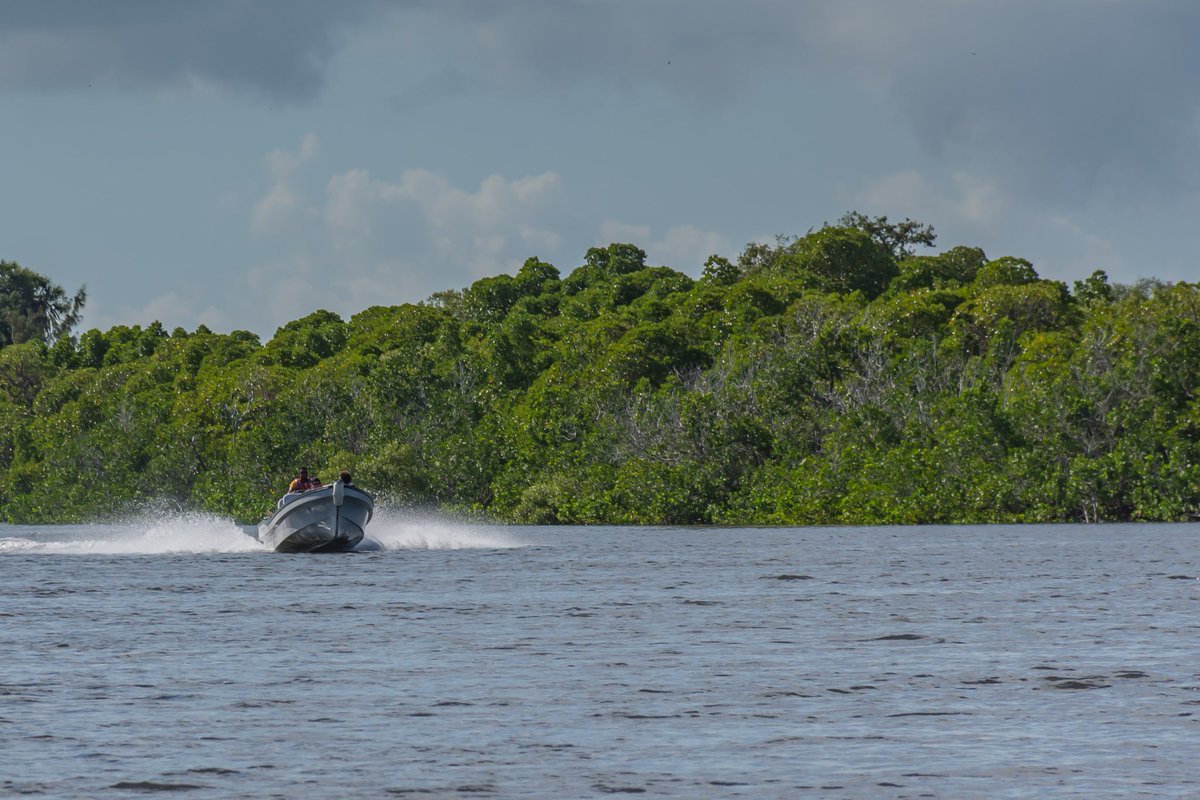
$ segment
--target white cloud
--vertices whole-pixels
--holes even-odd
[[[295,152],[282,149],[277,149],[266,156],[265,161],[271,174],[272,185],[269,191],[255,203],[250,227],[257,233],[280,228],[288,224],[303,202],[295,183],[295,174],[300,167],[316,158],[319,150],[319,141],[315,134],[308,133],[303,135]]]
[[[939,249],[964,243],[982,246],[990,256],[1016,255],[1033,259],[1040,275],[1068,281],[1085,277],[1096,269],[1105,269],[1111,276],[1127,270],[1116,243],[1073,216],[1062,214],[1048,214],[1043,206],[1013,202],[995,183],[964,171],[955,172],[940,181],[909,169],[883,176],[865,186],[850,197],[863,213],[874,215],[883,214],[897,219],[907,215],[934,224],[939,234]],[[1014,242],[1032,250],[1014,251]]]
[[[981,224],[987,224],[992,222],[1005,212],[1007,202],[1002,192],[994,183],[961,171],[955,173],[954,179],[960,193],[956,205],[961,215],[970,221]]]
[[[642,248],[647,253],[647,263],[654,265],[665,265],[685,273],[698,274],[709,255],[726,253],[729,243],[725,236],[690,225],[677,226],[669,229],[661,236],[654,238],[651,226],[628,223],[610,219],[601,224],[597,246],[604,246],[615,242],[630,243]]]
[[[265,196],[255,203],[252,220],[252,229],[261,232],[283,224],[290,216],[299,203],[299,199],[292,187],[286,183],[276,183]]]
[[[369,214],[371,206],[379,201],[378,190],[371,180],[366,170],[354,169],[338,175],[332,176],[326,185],[326,199],[323,217],[327,227],[333,232],[337,249],[349,248],[357,241],[371,234]]]
[[[551,253],[557,251],[562,245],[563,239],[562,235],[552,230],[522,223],[518,228],[518,232],[522,241],[529,247],[546,252],[547,256]]]
[[[236,321],[227,311],[210,305],[198,310],[195,301],[175,290],[154,298],[140,307],[123,306],[112,310],[102,307],[89,310],[96,316],[88,322],[87,328],[94,327],[105,330],[117,325],[138,325],[145,327],[155,321],[161,322],[168,332],[179,326],[192,331],[202,323],[213,329],[227,331],[238,327],[245,328],[249,325],[243,320]]]
[[[305,252],[294,252],[263,264],[255,265],[246,271],[245,280],[249,290],[242,298],[243,310],[239,316],[253,318],[255,331],[267,337],[279,326],[319,309],[336,310],[331,306],[341,299],[342,291],[331,279],[321,280],[320,267]]]
[[[1062,258],[1061,263],[1051,265],[1051,272],[1060,277],[1082,279],[1098,269],[1102,269],[1111,275],[1125,271],[1127,266],[1114,243],[1107,237],[1087,229],[1081,223],[1062,215],[1053,217],[1049,221],[1049,226],[1057,235],[1066,234],[1067,251],[1071,254]],[[1051,277],[1048,273],[1042,277]]]
[[[322,197],[307,197],[297,173],[316,158],[320,143],[310,133],[293,149],[275,150],[264,159],[273,187],[255,206],[251,225],[263,241],[279,243],[279,253],[243,272],[248,305],[263,322],[255,329],[267,335],[277,326],[322,307],[348,317],[371,305],[421,301],[438,291],[459,288],[481,278],[515,270],[530,255],[553,261],[564,238],[555,224],[562,213],[562,179],[554,171],[511,179],[495,174],[483,178],[475,188],[460,187],[444,176],[426,169],[406,169],[395,181],[380,178],[363,168],[352,168],[329,176]]]
[[[925,177],[915,170],[905,170],[884,175],[871,182],[855,194],[853,201],[864,205],[870,209],[889,209],[931,205],[934,199],[935,192]]]
[[[395,183],[374,178],[364,169],[356,169],[332,176],[327,185],[323,218],[336,250],[377,261],[397,259],[416,261],[418,256],[425,257],[428,270],[458,272],[460,277],[481,277],[496,274],[529,255],[522,250],[530,244],[556,248],[562,237],[545,222],[562,185],[560,177],[552,172],[510,180],[498,175],[487,176],[474,192],[456,187],[445,177],[424,169],[406,170]]]
[[[257,318],[240,318],[236,320],[224,310],[209,305],[195,315],[195,323],[205,325],[213,331],[250,330],[255,333],[254,326],[257,321]]]
[[[651,236],[651,227],[647,225],[640,225],[611,220],[604,221],[601,225],[599,235],[594,244],[602,247],[615,242],[635,244],[644,248]]]
[[[864,213],[898,218],[909,217],[951,225],[962,224],[981,227],[992,225],[1002,219],[1008,206],[1005,196],[994,183],[964,171],[958,171],[940,184],[916,170],[904,170],[879,177],[853,194],[850,199]]]
[[[246,272],[247,300],[242,304],[253,311],[245,311],[240,318],[245,320],[247,313],[252,319],[251,328],[268,339],[278,327],[320,309],[331,311],[348,320],[362,310],[379,305],[395,305],[423,300],[434,292],[455,287],[445,276],[424,268],[422,264],[398,260],[343,259],[335,263],[311,258],[307,253],[294,252],[284,257],[254,267]]]
[[[652,243],[648,251],[654,262],[671,266],[679,270],[693,274],[698,274],[709,256],[727,252],[729,244],[725,237],[715,232],[705,231],[690,225],[670,228],[660,239]]]

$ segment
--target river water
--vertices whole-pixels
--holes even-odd
[[[0,527],[0,796],[110,798],[168,795],[195,798],[463,797],[890,798],[1194,797],[1200,794],[1200,691],[1200,527],[1193,525],[1005,526],[749,529],[497,527],[384,515],[370,530],[380,549],[339,555],[291,556],[268,553],[230,521],[202,516],[71,527]]]

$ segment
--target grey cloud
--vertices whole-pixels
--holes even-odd
[[[1136,192],[1183,188],[1194,182],[1197,91],[1200,65],[1191,43],[1200,20],[1200,6],[1190,3],[1077,0],[1050,4],[1038,2],[943,4],[942,30],[927,31],[914,21],[906,37],[919,53],[880,61],[891,69],[890,96],[933,153],[966,162],[981,162],[1029,188],[1037,188],[1051,198],[1077,198],[1096,192]]]
[[[1036,190],[1048,199],[1075,200],[1096,193],[1141,193],[1190,188],[1196,175],[1197,93],[1200,65],[1192,40],[1200,25],[1200,5],[1188,0],[1006,0],[1002,2],[955,0],[740,0],[396,0],[209,0],[200,3],[151,0],[10,0],[0,4],[0,90],[58,90],[101,84],[138,87],[170,85],[192,78],[293,100],[308,99],[320,89],[325,64],[351,30],[371,30],[376,46],[391,47],[432,70],[422,75],[390,76],[398,109],[413,109],[439,98],[479,91],[549,96],[588,87],[633,93],[649,86],[683,99],[698,115],[733,110],[742,95],[769,84],[781,104],[804,104],[804,88],[820,81],[862,102],[882,102],[910,125],[929,155],[952,168],[975,169],[1023,191]],[[837,125],[815,117],[813,125]]]
[[[429,49],[444,47],[447,39],[458,40],[455,54],[460,63],[473,63],[480,82],[513,91],[550,91],[592,84],[632,91],[647,85],[662,85],[677,93],[707,102],[715,95],[734,93],[764,67],[792,63],[804,48],[802,26],[809,11],[798,15],[795,4],[784,0],[752,0],[735,4],[719,0],[621,0],[612,3],[589,0],[510,0],[494,3],[471,0],[442,0],[436,15],[420,14],[404,19],[402,25],[425,26],[432,34],[421,38]]]
[[[0,91],[47,91],[80,89],[91,85],[124,88],[164,87],[191,80],[256,91],[270,96],[299,100],[312,96],[320,88],[324,63],[339,44],[339,32],[365,18],[379,3],[375,0],[255,0],[207,0],[203,2],[163,2],[159,0],[116,0],[107,3],[88,0],[10,0],[0,5]]]
[[[654,85],[691,101],[699,112],[725,107],[768,77],[773,86],[821,81],[887,104],[909,123],[931,157],[987,171],[1023,190],[1036,189],[1049,198],[1077,200],[1084,193],[1177,190],[1192,183],[1196,169],[1197,90],[1200,68],[1193,41],[1200,24],[1200,6],[1189,0],[1090,0],[974,2],[959,0],[808,0],[742,0],[569,1],[513,0],[502,3],[444,0],[436,15],[415,15],[403,24],[430,26],[426,48],[455,43],[456,67],[483,86],[520,93],[566,91],[589,83],[629,90]],[[800,88],[791,96],[783,90],[779,103],[804,103]]]

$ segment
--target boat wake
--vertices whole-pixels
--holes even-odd
[[[226,517],[201,513],[179,513],[167,515],[155,514],[132,518],[121,522],[78,525],[22,526],[0,525],[0,556],[25,553],[131,555],[268,552],[270,548],[255,539],[252,527],[245,527]],[[384,511],[373,520],[356,551],[372,551],[480,549],[521,548],[531,544],[505,532],[503,527],[463,523],[435,516],[395,516]]]
[[[392,516],[385,511],[374,518],[366,532],[366,537],[356,550],[402,550],[483,549],[502,549],[528,547],[532,543],[523,541],[500,526],[465,523],[434,515],[428,516]]]
[[[98,554],[131,555],[250,552],[268,550],[230,518],[202,513],[180,513],[167,515],[157,514],[131,518],[122,522],[78,525],[22,526],[0,526],[0,553]]]

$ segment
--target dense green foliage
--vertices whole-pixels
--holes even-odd
[[[477,510],[502,520],[538,523],[896,523],[1183,519],[1200,504],[1200,284],[1115,286],[1100,272],[1073,286],[1040,278],[1030,262],[1010,257],[989,260],[979,248],[956,247],[934,255],[914,254],[934,241],[930,227],[851,215],[804,236],[748,246],[736,262],[710,257],[699,279],[645,263],[645,253],[629,243],[593,249],[570,275],[532,258],[514,276],[498,275],[416,305],[368,308],[347,322],[324,310],[289,323],[264,345],[253,333],[130,327],[9,344],[0,350],[0,514],[12,521],[89,519],[162,502],[256,520],[302,463],[325,476],[349,467],[359,483],[395,502]]]

